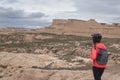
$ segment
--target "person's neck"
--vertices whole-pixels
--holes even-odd
[[[94,46],[99,43],[100,43],[102,42],[98,42],[94,43]]]

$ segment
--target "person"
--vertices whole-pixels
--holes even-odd
[[[91,35],[92,37],[93,45],[92,50],[90,56],[90,57],[92,61],[92,68],[93,72],[94,80],[101,80],[102,75],[106,67],[107,67],[105,63],[105,65],[101,64],[98,64],[96,60],[98,54],[98,50],[101,49],[106,49],[106,45],[105,47],[104,43],[101,42],[102,36],[100,33],[95,33]]]

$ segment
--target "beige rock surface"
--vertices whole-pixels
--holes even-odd
[[[93,80],[93,77],[91,68],[87,69],[86,69],[81,68],[85,66],[86,65],[80,64],[70,63],[63,60],[58,59],[57,57],[44,54],[34,55],[36,54],[21,53],[15,54],[17,53],[0,52],[0,80]],[[110,62],[109,61],[108,67],[105,71],[102,78],[106,80],[119,80],[120,78],[120,72],[119,64],[114,64]],[[82,61],[89,63],[89,59],[85,59],[81,57],[78,57],[72,61],[80,60],[84,60]]]

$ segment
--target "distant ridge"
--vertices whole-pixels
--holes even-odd
[[[47,28],[49,29],[53,29],[53,32],[56,32],[69,33],[80,35],[84,35],[86,36],[90,34],[95,32],[99,32],[105,35],[105,37],[110,37],[108,36],[112,37],[116,37],[120,38],[120,23],[114,23],[110,24],[104,23],[99,23],[93,19],[89,19],[88,21],[75,19],[53,19],[53,20],[52,24]]]
[[[90,19],[86,21],[85,20],[73,19],[53,19],[52,23],[50,23],[52,24],[46,27],[33,29],[29,28],[18,28],[14,27],[6,28],[0,28],[0,34],[4,33],[5,34],[19,32],[27,32],[32,33],[30,32],[39,33],[43,32],[48,33],[63,34],[71,35],[86,36],[90,37],[91,34],[95,32],[98,32],[102,34],[104,36],[102,37],[115,38],[120,38],[120,23],[114,23],[110,24],[104,23],[99,23],[95,20],[94,19]]]

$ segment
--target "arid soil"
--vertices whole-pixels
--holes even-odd
[[[0,80],[93,80],[92,69],[90,65],[88,65],[92,63],[91,62],[89,59],[85,58],[78,57],[79,62],[80,60],[84,62],[80,63],[76,62],[66,62],[65,60],[61,60],[56,57],[51,55],[40,54],[34,55],[35,54],[22,53],[18,53],[20,54],[13,53],[1,52],[0,55]],[[120,64],[114,64],[111,60],[108,64],[108,68],[105,71],[102,78],[106,80],[119,80],[120,78],[120,67],[119,69]]]
[[[24,30],[18,32],[14,31],[14,32],[8,30],[8,34],[4,32],[0,34],[0,80],[95,80],[93,79],[92,68],[91,63],[92,63],[89,57],[91,51],[92,41],[90,37],[77,36],[73,35],[57,34],[47,33],[43,33],[31,31],[27,31],[21,32]],[[104,42],[108,49],[109,53],[109,59],[108,66],[104,73],[102,77],[103,80],[120,80],[120,38],[103,38],[102,42]]]

